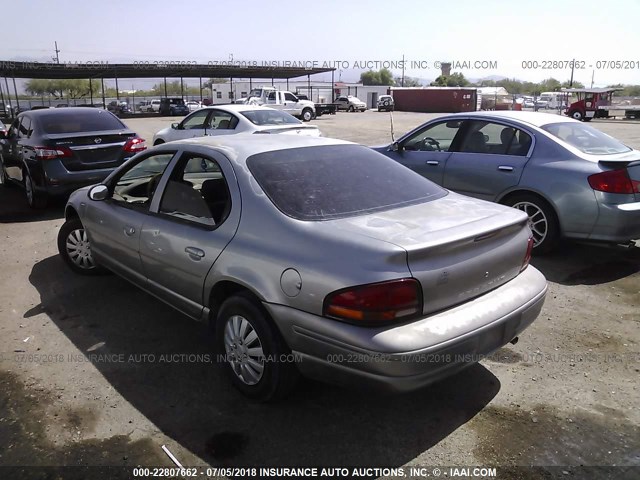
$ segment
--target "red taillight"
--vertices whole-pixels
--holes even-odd
[[[129,139],[126,143],[123,149],[125,152],[129,152],[136,153],[142,151],[146,149],[146,141],[139,137],[134,137],[136,138]]]
[[[640,182],[635,182],[631,180],[626,169],[620,169],[616,170],[611,170],[589,176],[588,179],[589,185],[595,190],[608,193],[631,194],[636,192],[640,192]]]
[[[534,245],[534,241],[533,237],[529,237],[527,245],[527,249],[526,252],[521,268],[521,272],[525,270],[529,264],[532,256],[532,253]]]
[[[73,155],[72,151],[67,147],[34,147],[35,155],[37,159],[44,160],[60,158],[67,158]]]
[[[334,292],[326,297],[323,312],[325,316],[360,324],[378,324],[405,319],[418,314],[422,311],[422,303],[421,288],[419,282],[412,278],[406,278],[390,281],[353,287]]]

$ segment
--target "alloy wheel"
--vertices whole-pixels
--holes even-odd
[[[543,242],[547,236],[549,224],[547,217],[541,208],[535,203],[524,201],[513,204],[513,208],[516,208],[526,213],[529,218],[529,226],[533,234],[534,242],[534,248]]]
[[[245,317],[238,315],[233,315],[227,320],[224,331],[224,343],[227,360],[230,364],[234,373],[241,381],[247,385],[254,385],[258,383],[263,376],[265,365],[264,351],[259,337],[252,324]]]
[[[85,270],[90,270],[95,268],[96,266],[91,253],[90,244],[85,229],[77,229],[70,232],[66,240],[66,251],[69,257],[76,266]]]

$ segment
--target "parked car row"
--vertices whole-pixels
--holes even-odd
[[[197,109],[154,136],[152,149],[111,112],[99,109],[68,108],[23,112],[4,134],[1,170],[9,181],[23,185],[30,206],[43,206],[47,196],[72,192],[58,238],[58,252],[72,271],[89,276],[112,270],[190,317],[211,324],[220,360],[234,385],[245,395],[262,400],[280,399],[292,389],[299,374],[346,385],[367,385],[395,392],[420,388],[453,373],[513,340],[537,318],[548,290],[544,276],[529,264],[532,253],[550,251],[561,237],[619,243],[640,237],[640,153],[580,122],[558,116],[527,112],[481,112],[446,115],[421,125],[388,146],[370,147],[319,137],[320,131],[282,111],[259,105],[222,105]]]

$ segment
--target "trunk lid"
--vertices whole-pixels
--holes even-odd
[[[399,246],[406,250],[408,267],[413,277],[421,282],[423,296],[423,315],[454,306],[496,288],[514,278],[520,273],[530,234],[526,215],[518,210],[450,193],[446,197],[426,203],[369,215],[336,220],[335,225],[351,234],[364,235]]]
[[[129,139],[136,137],[136,133],[129,131],[96,131],[94,132],[87,132],[64,134],[49,134],[45,137],[52,146],[69,148],[72,152],[72,156],[63,158],[62,162],[67,170],[76,171],[113,168],[119,166],[127,158],[134,155],[124,152],[124,146]]]

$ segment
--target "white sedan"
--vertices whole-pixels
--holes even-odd
[[[305,124],[288,113],[266,107],[253,105],[231,104],[202,108],[190,114],[181,121],[159,131],[153,136],[153,145],[195,137],[225,135],[245,133],[259,133],[270,134],[274,133],[317,137],[321,136],[321,132],[316,126]]]
[[[187,101],[186,104],[190,112],[196,111],[197,110],[203,107],[203,106],[200,102],[196,101]]]

